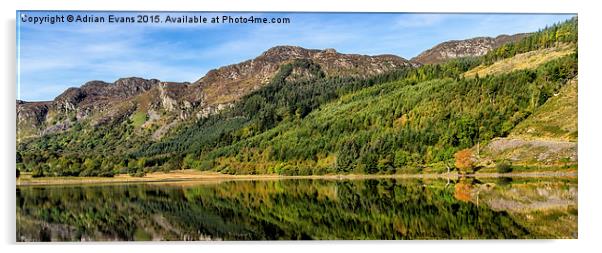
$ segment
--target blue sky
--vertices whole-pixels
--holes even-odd
[[[57,14],[56,12],[19,12],[17,17],[18,75],[17,99],[29,101],[51,100],[69,87],[77,87],[90,80],[100,80],[112,82],[119,78],[134,76],[159,79],[163,81],[195,81],[211,69],[253,58],[275,45],[293,45],[315,49],[334,48],[339,52],[374,55],[379,54],[394,54],[409,59],[439,43],[448,40],[534,31],[567,19],[574,15],[522,14],[432,14],[294,13],[228,13],[233,16],[289,17],[291,24],[124,24],[90,23],[35,24],[21,21],[20,15],[36,16],[40,17]],[[75,14],[101,16],[112,14],[127,16],[156,13],[62,12],[61,15]],[[209,17],[224,15],[220,13],[158,13],[162,16],[199,15]]]

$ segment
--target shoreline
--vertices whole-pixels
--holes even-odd
[[[150,173],[143,177],[133,177],[126,174],[121,174],[114,177],[50,177],[32,178],[28,175],[24,175],[16,180],[16,186],[36,186],[69,185],[110,184],[149,183],[180,182],[213,182],[217,183],[226,181],[271,180],[300,179],[344,180],[377,179],[456,179],[463,176],[457,173],[427,174],[403,174],[381,175],[343,174],[314,175],[300,176],[272,175],[230,175],[213,172],[190,170],[180,170],[182,171],[160,172],[156,172]],[[577,171],[545,171],[541,172],[520,172],[500,174],[501,173],[480,173],[465,175],[463,177],[480,178],[516,177],[527,178],[577,177]]]

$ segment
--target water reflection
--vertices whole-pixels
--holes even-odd
[[[413,180],[372,179],[368,180],[285,180],[263,181],[234,181],[219,183],[136,184],[130,185],[48,187],[17,187],[17,241],[138,240],[290,240],[319,239],[456,239],[489,238],[560,238],[576,236],[576,189],[573,197],[571,192],[576,186],[576,180],[563,180],[551,182],[536,180],[509,181],[504,184],[473,179],[459,179],[451,185],[442,180]],[[549,216],[530,218],[524,215],[534,215],[528,208],[538,212],[562,209],[554,214],[575,225],[569,231],[558,231]],[[542,206],[546,196],[565,199],[564,205]],[[529,196],[539,205],[518,207],[508,203],[528,201]],[[535,218],[538,227],[530,225]],[[541,189],[547,189],[547,195],[541,193]]]

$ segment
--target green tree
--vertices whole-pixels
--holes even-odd
[[[513,169],[512,166],[511,162],[506,160],[505,160],[498,162],[496,165],[496,169],[498,173],[507,173],[512,172]]]

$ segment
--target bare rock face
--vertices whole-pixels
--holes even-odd
[[[281,65],[297,59],[309,59],[321,66],[323,71],[329,76],[369,76],[406,66],[416,66],[407,60],[397,56],[389,55],[372,56],[352,54],[342,54],[333,49],[318,50],[314,49],[307,49],[295,46],[276,46],[266,51],[256,58],[236,64],[230,65],[209,71],[208,74],[194,83],[200,87],[206,103],[211,106],[216,106],[220,104],[228,104],[268,83],[271,78],[278,70]]]
[[[55,97],[54,104],[58,110],[62,110],[66,112],[75,110],[77,105],[86,97],[86,94],[79,88],[69,88],[64,92],[56,98]]]
[[[44,121],[50,105],[51,105],[51,102],[32,102],[30,103],[19,100],[17,100],[17,124],[25,123],[29,122],[33,123],[37,125],[39,122]]]
[[[159,110],[164,110],[171,113],[177,114],[179,119],[184,120],[189,118],[194,114],[197,107],[201,106],[202,96],[199,96],[199,92],[198,87],[191,86],[189,83],[184,83],[162,82],[157,88],[159,92],[160,106],[153,106],[154,109]]]
[[[432,48],[425,51],[410,60],[413,62],[421,64],[435,64],[443,62],[447,60],[464,57],[472,57],[481,56],[498,47],[504,44],[517,41],[529,35],[530,34],[517,34],[513,35],[501,35],[494,38],[488,37],[480,37],[464,40],[454,40],[445,42],[437,45]]]
[[[50,107],[52,106],[52,102],[25,102],[17,99],[16,109],[17,131],[17,140],[25,136],[36,135],[40,130],[44,128],[44,123]]]

